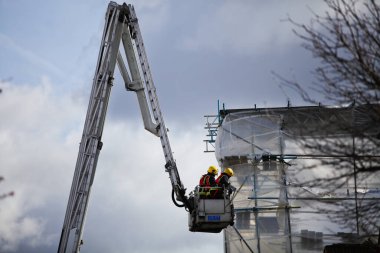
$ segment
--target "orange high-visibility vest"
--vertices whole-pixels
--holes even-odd
[[[203,175],[202,176],[200,180],[199,185],[199,186],[203,187],[210,186],[210,175],[206,174],[205,174]]]
[[[221,173],[217,179],[216,180],[217,185],[220,187],[227,186],[228,184],[228,179],[229,179],[228,175],[224,174],[226,173]],[[225,184],[223,185],[221,185],[221,184],[220,180],[221,181],[223,177],[228,177],[224,179],[224,182],[221,182]]]

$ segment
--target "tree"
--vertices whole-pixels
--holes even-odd
[[[331,118],[329,122],[325,122],[326,131],[322,136],[319,128],[318,134],[306,136],[299,135],[298,143],[307,154],[315,154],[319,161],[304,166],[302,170],[318,170],[323,166],[334,170],[327,176],[321,174],[299,184],[329,189],[333,186],[337,189],[349,184],[354,184],[353,193],[346,192],[348,197],[354,195],[355,203],[347,201],[339,202],[338,212],[329,215],[332,220],[352,229],[359,235],[365,235],[377,233],[380,226],[380,200],[358,196],[360,185],[364,194],[369,190],[380,191],[380,106],[379,102],[380,94],[380,4],[374,0],[357,1],[353,0],[325,0],[328,10],[322,15],[314,13],[309,25],[297,23],[290,18],[289,20],[294,26],[294,32],[303,42],[302,46],[312,54],[319,62],[313,73],[312,93],[301,83],[281,77],[283,84],[297,91],[304,101],[316,105],[321,105],[315,97],[323,97],[326,104],[343,107],[338,117]],[[310,128],[307,132],[311,133],[315,130]]]
[[[10,196],[14,196],[14,192],[12,190],[11,192],[0,194],[0,200],[6,198]],[[1,175],[0,178],[0,182],[4,180],[4,179]]]

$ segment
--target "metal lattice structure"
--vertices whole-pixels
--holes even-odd
[[[57,253],[79,252],[82,244],[82,236],[89,199],[93,183],[100,151],[103,145],[101,140],[113,79],[114,70],[117,64],[124,81],[127,90],[135,92],[137,96],[145,129],[160,138],[161,145],[165,159],[165,170],[168,174],[172,187],[172,201],[178,207],[184,207],[188,214],[188,225],[191,232],[218,233],[233,222],[234,215],[229,194],[223,192],[219,199],[206,199],[201,196],[204,191],[193,191],[190,196],[186,196],[186,190],[181,181],[168,137],[166,128],[156,92],[136,14],[132,5],[123,4],[119,5],[114,2],[110,2],[106,14],[104,30],[87,113],[69,198]],[[129,70],[124,63],[124,57],[127,61]]]
[[[365,132],[369,137],[378,135],[380,126],[372,123],[368,112],[371,108],[367,106],[335,107],[326,107],[318,106],[223,110],[219,111],[222,121],[218,129],[215,145],[215,154],[220,166],[233,168],[235,175],[230,180],[235,187],[241,188],[234,200],[235,214],[235,225],[224,230],[224,244],[226,253],[243,252],[322,252],[325,245],[349,241],[356,242],[366,236],[377,236],[375,230],[371,235],[360,230],[361,204],[380,201],[380,173],[376,172],[363,181],[347,180],[341,188],[337,189],[333,181],[330,188],[321,189],[304,186],[296,183],[305,178],[313,178],[307,173],[302,173],[302,167],[317,162],[321,159],[338,159],[333,155],[329,156],[325,154],[309,153],[300,146],[298,140],[312,138],[339,138],[351,140],[357,138],[354,133]],[[357,211],[352,213],[354,229],[350,229],[330,219],[341,212],[340,205]],[[330,173],[334,170],[326,165],[317,166],[319,173]],[[380,155],[378,147],[369,155],[378,162]],[[356,145],[353,140],[353,150]]]
[[[100,151],[103,145],[101,141],[110,94],[114,78],[114,71],[117,63],[127,90],[136,92],[144,123],[146,129],[160,138],[166,164],[165,168],[169,175],[173,190],[173,194],[182,204],[177,206],[191,208],[185,195],[185,190],[181,182],[170,145],[165,125],[159,104],[138,22],[133,6],[125,4],[121,5],[111,1],[106,12],[104,30],[90,98],[76,165],[58,250],[58,253],[71,252],[79,252],[82,244],[82,234],[90,195]],[[128,60],[129,72],[125,66],[123,56]],[[119,50],[121,41],[125,50]]]

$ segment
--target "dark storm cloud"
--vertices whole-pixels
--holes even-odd
[[[287,77],[291,77],[294,73],[306,83],[310,82],[310,72],[314,64],[309,54],[300,47],[300,41],[292,32],[291,23],[283,21],[289,15],[301,21],[307,20],[309,13],[308,6],[297,2],[287,3],[279,3],[275,1],[269,1],[264,4],[253,1],[237,1],[233,2],[210,2],[204,5],[190,4],[184,4],[186,8],[177,3],[170,3],[167,17],[156,30],[151,31],[142,18],[140,26],[145,40],[145,44],[162,108],[167,118],[188,122],[195,121],[199,122],[205,114],[216,113],[218,99],[226,103],[228,107],[253,107],[255,103],[259,106],[284,106],[289,98],[295,103],[302,103],[295,96],[279,88],[279,81],[275,79],[271,72],[274,71]],[[117,87],[111,112],[114,117],[125,117],[125,108],[135,108],[135,99],[127,99],[120,87]],[[317,11],[320,5],[315,4]]]

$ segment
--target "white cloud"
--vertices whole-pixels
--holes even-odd
[[[74,170],[86,109],[87,101],[64,93],[57,94],[55,87],[47,78],[43,78],[40,85],[29,86],[10,83],[0,83],[3,91],[0,97],[0,113],[2,121],[0,128],[1,175],[6,179],[0,186],[2,192],[14,190],[16,196],[0,201],[0,252],[17,252],[20,245],[27,246],[30,250],[57,247]],[[196,252],[208,250],[222,251],[222,235],[195,234],[188,231],[187,222],[187,214],[184,209],[177,208],[171,202],[171,184],[164,167],[164,158],[159,139],[144,130],[140,118],[136,122],[106,121],[103,137],[104,146],[100,156],[89,206],[87,221],[84,230],[84,245],[81,252],[118,252],[128,249],[132,252]],[[203,153],[203,129],[190,126],[186,129],[182,129],[180,124],[174,122],[170,132],[173,149],[184,184],[191,190],[209,163],[215,161],[213,155]]]
[[[47,78],[43,78],[40,85],[36,86],[20,85],[9,83],[1,83],[3,92],[0,97],[0,112],[1,118],[0,133],[1,157],[0,166],[2,170],[1,174],[7,179],[1,187],[6,191],[15,190],[15,196],[2,201],[0,205],[0,220],[2,225],[0,229],[1,251],[17,251],[17,247],[21,243],[32,246],[49,244],[53,243],[49,234],[42,235],[48,222],[47,217],[42,217],[51,199],[64,196],[62,191],[69,187],[63,186],[69,184],[69,179],[65,180],[65,168],[71,166],[72,162],[66,158],[75,153],[71,150],[74,144],[72,137],[79,130],[70,123],[80,116],[77,112],[77,104],[71,103],[67,97],[54,95],[52,91],[52,86]]]
[[[20,214],[18,210],[20,206],[17,206],[16,200],[9,200],[4,201],[7,207],[1,210],[0,217],[0,222],[2,225],[0,228],[0,239],[1,243],[0,248],[1,252],[17,252],[17,248],[20,241],[28,241],[29,246],[34,246],[37,244],[43,244],[45,239],[42,239],[41,234],[44,228],[44,221],[34,218],[28,217],[24,217]],[[13,203],[9,202],[13,201]]]

